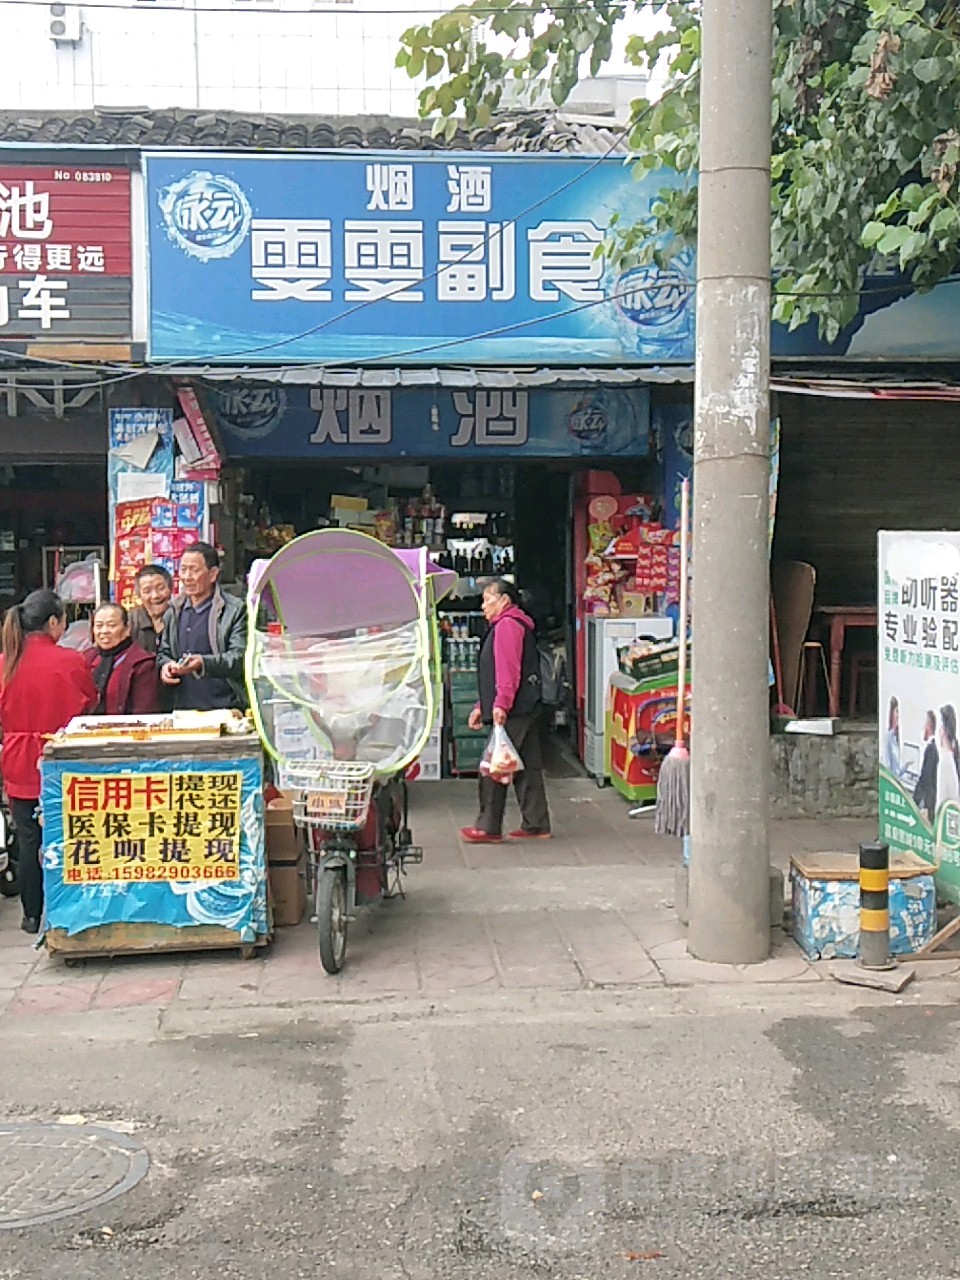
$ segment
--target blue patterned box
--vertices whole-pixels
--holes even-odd
[[[858,855],[854,853],[822,853],[797,856],[791,859],[792,917],[794,939],[811,959],[854,958],[858,951],[860,905],[858,875]],[[936,895],[932,867],[907,854],[891,854],[890,901],[890,951],[897,955],[915,952],[932,938],[936,929]]]

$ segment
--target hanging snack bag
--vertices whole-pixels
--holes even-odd
[[[503,726],[495,725],[492,731],[479,767],[481,773],[504,785],[508,785],[515,775],[523,769],[523,764],[519,754]]]

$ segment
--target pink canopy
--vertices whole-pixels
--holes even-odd
[[[434,599],[438,601],[446,596],[457,584],[458,574],[438,564],[430,558],[429,553],[425,554],[419,549],[393,549],[393,554],[401,560],[415,579],[419,588],[421,569],[429,576],[434,577]]]
[[[271,602],[289,635],[350,634],[361,628],[401,626],[416,620],[418,592],[428,577],[434,578],[435,599],[439,599],[455,585],[456,575],[431,561],[424,551],[417,549],[393,550],[368,535],[348,530],[324,529],[304,534],[280,549],[268,562],[258,561],[250,576],[250,595]]]

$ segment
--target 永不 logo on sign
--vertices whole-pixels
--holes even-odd
[[[208,172],[195,171],[160,191],[158,200],[167,233],[172,242],[189,255],[201,261],[230,257],[240,247],[249,232],[252,216],[250,203],[241,187],[233,179]]]
[[[680,322],[690,306],[692,299],[691,281],[688,275],[676,265],[662,269],[653,263],[629,270],[620,277],[616,287],[617,303],[622,313],[635,324],[657,329],[668,329]]]
[[[268,386],[244,386],[214,391],[213,396],[219,423],[232,435],[246,439],[264,438],[272,433],[282,420],[287,408],[287,395],[282,389]]]

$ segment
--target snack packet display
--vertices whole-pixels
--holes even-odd
[[[481,773],[504,785],[508,785],[515,775],[523,769],[523,764],[519,754],[503,726],[495,725],[492,731],[479,767]]]

